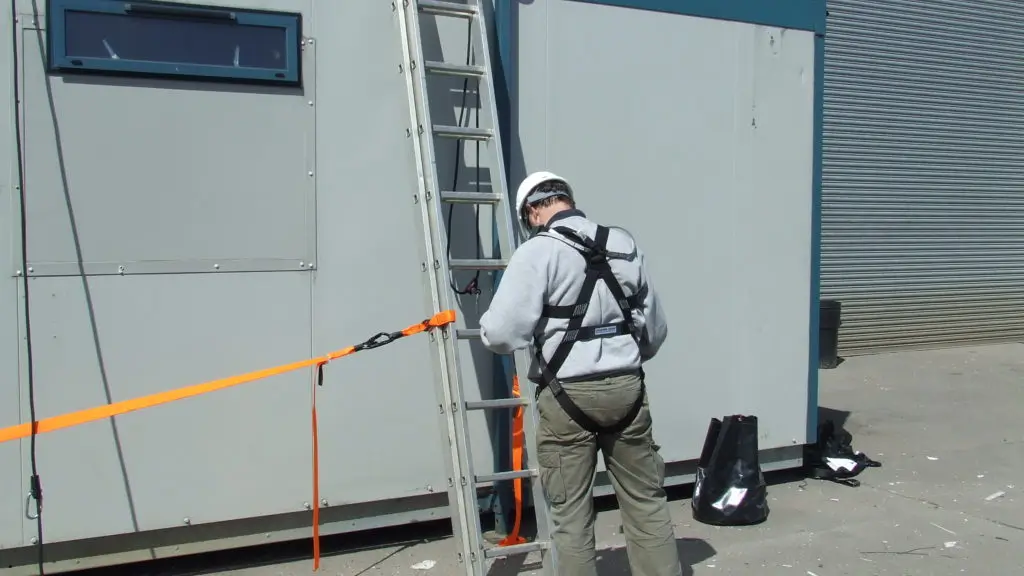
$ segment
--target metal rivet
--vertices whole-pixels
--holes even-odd
[[[314,267],[315,267],[313,262],[311,262],[307,264],[309,269],[314,269]]]
[[[314,39],[310,38],[308,41],[310,45],[314,44]]]
[[[429,493],[433,493],[434,491],[433,487],[430,485],[427,486],[427,490]]]
[[[314,172],[313,171],[309,171],[308,174],[311,178],[312,177],[314,176]]]
[[[30,543],[34,545],[38,543],[38,541],[37,537],[33,537],[30,539]]]
[[[314,106],[312,105],[314,104],[312,100],[308,101],[308,105],[310,106]]]
[[[299,266],[301,268],[305,268],[305,263],[304,261],[300,261]]]
[[[27,269],[30,274],[34,272],[34,268],[32,267],[30,267]]]
[[[15,274],[15,275],[19,277],[22,276],[22,272],[21,270],[17,270]]]
[[[219,264],[214,264],[214,269],[218,269],[220,268]]]
[[[191,524],[191,521],[189,517],[185,517],[183,520],[184,524],[189,525]]]
[[[329,504],[327,499],[322,499],[321,502],[321,506],[327,507]]]
[[[310,503],[306,502],[304,504],[304,508],[308,510],[312,507],[311,506]]]

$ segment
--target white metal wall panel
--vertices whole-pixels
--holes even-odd
[[[840,349],[847,354],[903,348],[918,348],[1024,339],[1024,3],[1014,0],[829,0],[826,56],[823,169],[822,296],[843,301]]]

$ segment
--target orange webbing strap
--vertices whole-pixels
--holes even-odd
[[[515,410],[513,420],[512,447],[513,471],[522,471],[523,463],[524,433],[523,406],[519,406]],[[521,522],[523,498],[522,478],[513,479],[514,492],[515,518],[513,528],[507,537],[500,542],[498,546],[508,546],[527,542],[524,537],[519,536]],[[520,398],[520,392],[518,376],[513,374],[513,382],[512,395],[516,398]]]
[[[0,429],[0,443],[27,437],[33,434],[41,434],[168,403],[179,400],[204,394],[273,376],[328,362],[367,348],[364,344],[352,346],[333,352],[321,357],[305,360],[185,387],[69,413],[30,423],[21,424]],[[455,319],[455,311],[449,310],[440,313],[429,319],[398,332],[391,334],[389,342],[400,337],[415,334],[453,323]]]

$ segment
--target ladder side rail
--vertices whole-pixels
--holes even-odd
[[[431,213],[431,197],[438,197],[438,183],[425,78],[422,66],[422,47],[420,42],[419,15],[415,0],[396,0],[396,13],[399,23],[403,57],[403,71],[408,89],[412,139],[417,163],[417,174],[424,239],[428,255],[432,261],[427,263],[431,300],[436,311],[450,307],[451,298],[448,291],[446,258],[438,248],[443,244],[436,224],[437,212]],[[439,410],[443,415],[445,423],[442,441],[450,448],[447,464],[450,475],[448,482],[449,505],[455,508],[456,513],[451,514],[453,532],[461,546],[460,556],[467,575],[472,576],[477,573],[469,559],[478,555],[479,530],[466,523],[469,507],[466,488],[460,480],[467,476],[464,443],[465,429],[453,414],[452,408],[461,406],[463,401],[460,392],[458,363],[450,329],[441,330],[435,341],[437,352],[435,359],[440,380],[438,393],[443,402]],[[473,493],[471,502],[478,525],[477,503],[474,486],[470,483]]]

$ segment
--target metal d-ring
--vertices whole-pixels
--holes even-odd
[[[31,505],[33,498],[32,492],[29,492],[26,497],[25,506],[25,517],[31,520],[35,520],[39,518],[38,507],[35,515],[32,515],[31,510]]]

